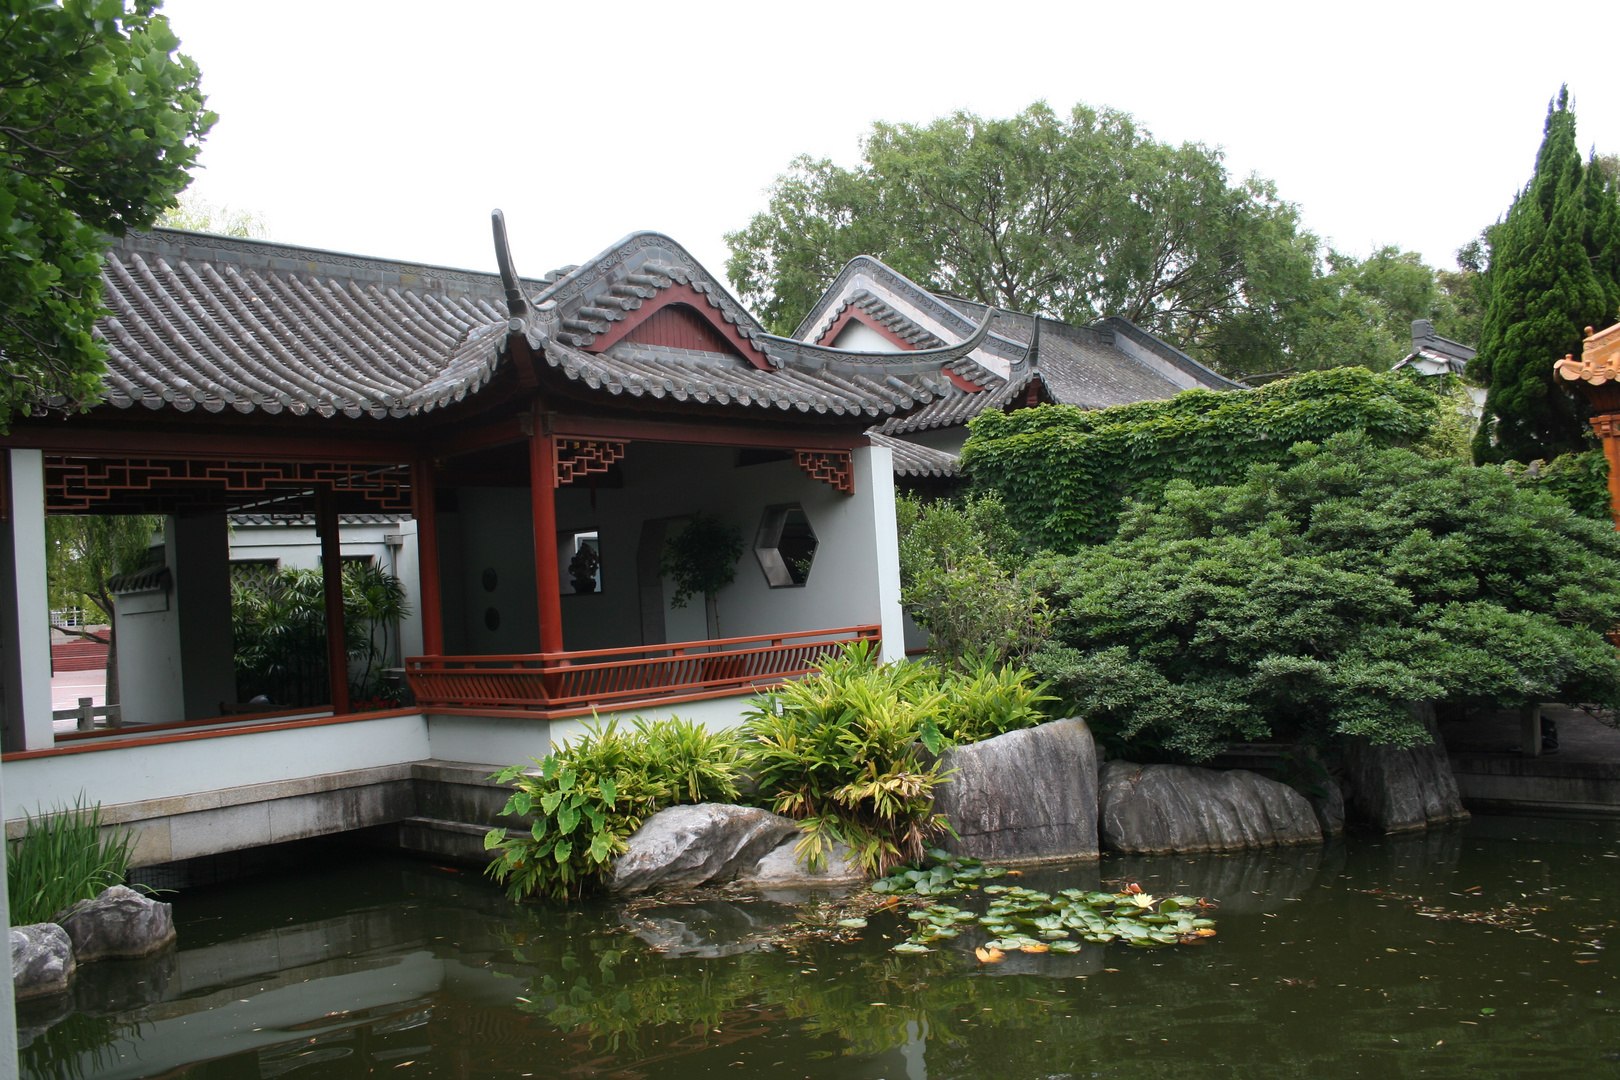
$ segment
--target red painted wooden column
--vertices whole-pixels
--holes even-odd
[[[440,586],[440,567],[437,541],[434,479],[432,459],[422,458],[412,463],[412,494],[413,516],[417,524],[419,587],[419,609],[422,621],[423,651],[425,655],[443,655],[443,625]]]
[[[557,473],[555,438],[547,431],[537,403],[530,443],[530,480],[541,652],[559,652],[564,650],[560,594],[560,570],[558,562],[555,492]]]
[[[340,528],[334,495],[329,489],[318,489],[317,494],[317,531],[320,538],[330,691],[334,712],[341,715],[350,712],[349,689],[347,683],[348,663],[344,620]]]

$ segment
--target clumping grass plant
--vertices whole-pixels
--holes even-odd
[[[812,674],[758,700],[744,721],[745,758],[757,782],[758,797],[775,811],[798,820],[803,834],[797,849],[801,859],[812,868],[821,865],[836,843],[847,845],[869,873],[882,874],[895,865],[920,859],[930,839],[949,828],[944,818],[932,812],[933,792],[950,778],[923,753],[1038,723],[1046,718],[1039,705],[1049,700],[1027,670],[998,668],[989,661],[977,661],[968,675],[919,663],[880,664],[868,643],[855,643]]]
[[[7,845],[7,878],[12,924],[23,925],[49,921],[77,901],[94,898],[107,888],[125,882],[133,837],[125,830],[106,830],[99,803],[86,805],[81,795],[73,807],[34,817],[25,813],[25,834]]]

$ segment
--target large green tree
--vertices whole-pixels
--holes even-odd
[[[1009,119],[988,119],[963,111],[925,125],[876,123],[864,141],[862,161],[852,168],[801,156],[773,187],[768,208],[727,238],[732,252],[727,271],[743,295],[779,331],[790,331],[845,262],[859,253],[873,255],[932,288],[991,304],[1083,323],[1120,314],[1230,372],[1292,366],[1281,311],[1313,294],[1318,275],[1316,239],[1300,227],[1297,209],[1259,177],[1233,181],[1219,151],[1199,144],[1170,145],[1156,140],[1122,112],[1077,106],[1065,117],[1040,102]]]
[[[149,226],[187,184],[202,139],[216,117],[205,109],[196,64],[176,51],[179,43],[153,0],[0,0],[0,372],[0,428],[19,410],[72,407],[95,395],[105,353],[91,331],[102,311],[100,268],[108,237]]]
[[[1576,144],[1576,119],[1565,88],[1550,106],[1534,174],[1528,186],[1516,197],[1504,220],[1485,232],[1489,249],[1488,294],[1477,360],[1470,365],[1470,375],[1488,387],[1483,419],[1473,445],[1478,462],[1545,459],[1585,448],[1584,411],[1578,398],[1554,376],[1552,365],[1558,358],[1580,351],[1586,325],[1611,325],[1620,310],[1620,217],[1615,184],[1595,158],[1583,163]]]
[[[1411,350],[1411,323],[1417,319],[1428,319],[1446,325],[1454,307],[1434,268],[1424,263],[1418,253],[1404,251],[1395,246],[1383,246],[1364,259],[1330,249],[1325,258],[1326,268],[1313,297],[1284,313],[1293,367],[1299,371],[1341,366],[1362,366],[1376,371],[1387,370]]]

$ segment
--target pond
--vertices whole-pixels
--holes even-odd
[[[604,901],[571,911],[513,905],[472,871],[353,852],[288,875],[174,893],[179,950],[155,962],[103,963],[82,968],[73,1013],[65,1005],[25,1010],[24,1077],[338,1080],[358,1077],[530,1078],[862,1078],[1299,1077],[1620,1077],[1620,988],[1606,943],[1615,931],[1620,824],[1495,817],[1409,839],[1363,837],[1325,847],[1213,857],[1119,858],[1025,873],[1021,885],[1051,891],[1131,880],[1153,893],[1186,892],[1218,899],[1218,934],[1203,944],[1151,949],[1088,945],[1073,955],[1011,953],[999,964],[979,964],[968,934],[921,956],[891,953],[912,924],[883,912],[843,942],[779,940],[796,919],[793,894],[661,901],[632,908]],[[988,896],[950,902],[981,909]]]

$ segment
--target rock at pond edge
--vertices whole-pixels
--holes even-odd
[[[71,939],[62,927],[53,922],[10,927],[9,935],[15,999],[19,1001],[65,992],[75,972],[76,963]]]
[[[1140,765],[1123,761],[1108,761],[1100,771],[1100,831],[1105,848],[1132,853],[1159,853],[1236,850],[1245,848],[1321,842],[1323,833],[1314,808],[1300,793],[1281,783],[1245,770],[1219,771],[1179,765]]]
[[[819,870],[811,871],[802,864],[795,850],[801,838],[796,830],[749,869],[743,871],[735,882],[740,886],[766,888],[800,886],[827,886],[859,883],[867,880],[867,875],[849,848],[837,842]]]
[[[1437,722],[1432,702],[1412,702],[1408,707],[1429,733],[1429,742],[1412,747],[1375,746],[1362,739],[1349,740],[1344,755],[1347,777],[1346,806],[1351,817],[1387,832],[1408,831],[1468,819]]]
[[[697,804],[667,808],[648,818],[628,840],[628,849],[614,864],[608,883],[615,892],[634,892],[661,885],[689,886],[726,882],[754,866],[796,828],[792,821],[762,809],[724,804]]]
[[[1021,863],[1098,858],[1097,763],[1095,745],[1088,726],[1080,719],[1063,719],[1012,732],[943,752],[939,760],[941,774],[956,772],[935,790],[934,811],[946,815],[958,836],[941,838],[940,846],[950,853],[1001,863]]]
[[[79,901],[57,916],[57,921],[71,939],[77,961],[82,964],[105,959],[133,958],[145,956],[165,947],[176,940],[171,906],[151,899],[130,888],[121,885],[110,887],[93,899]]]

